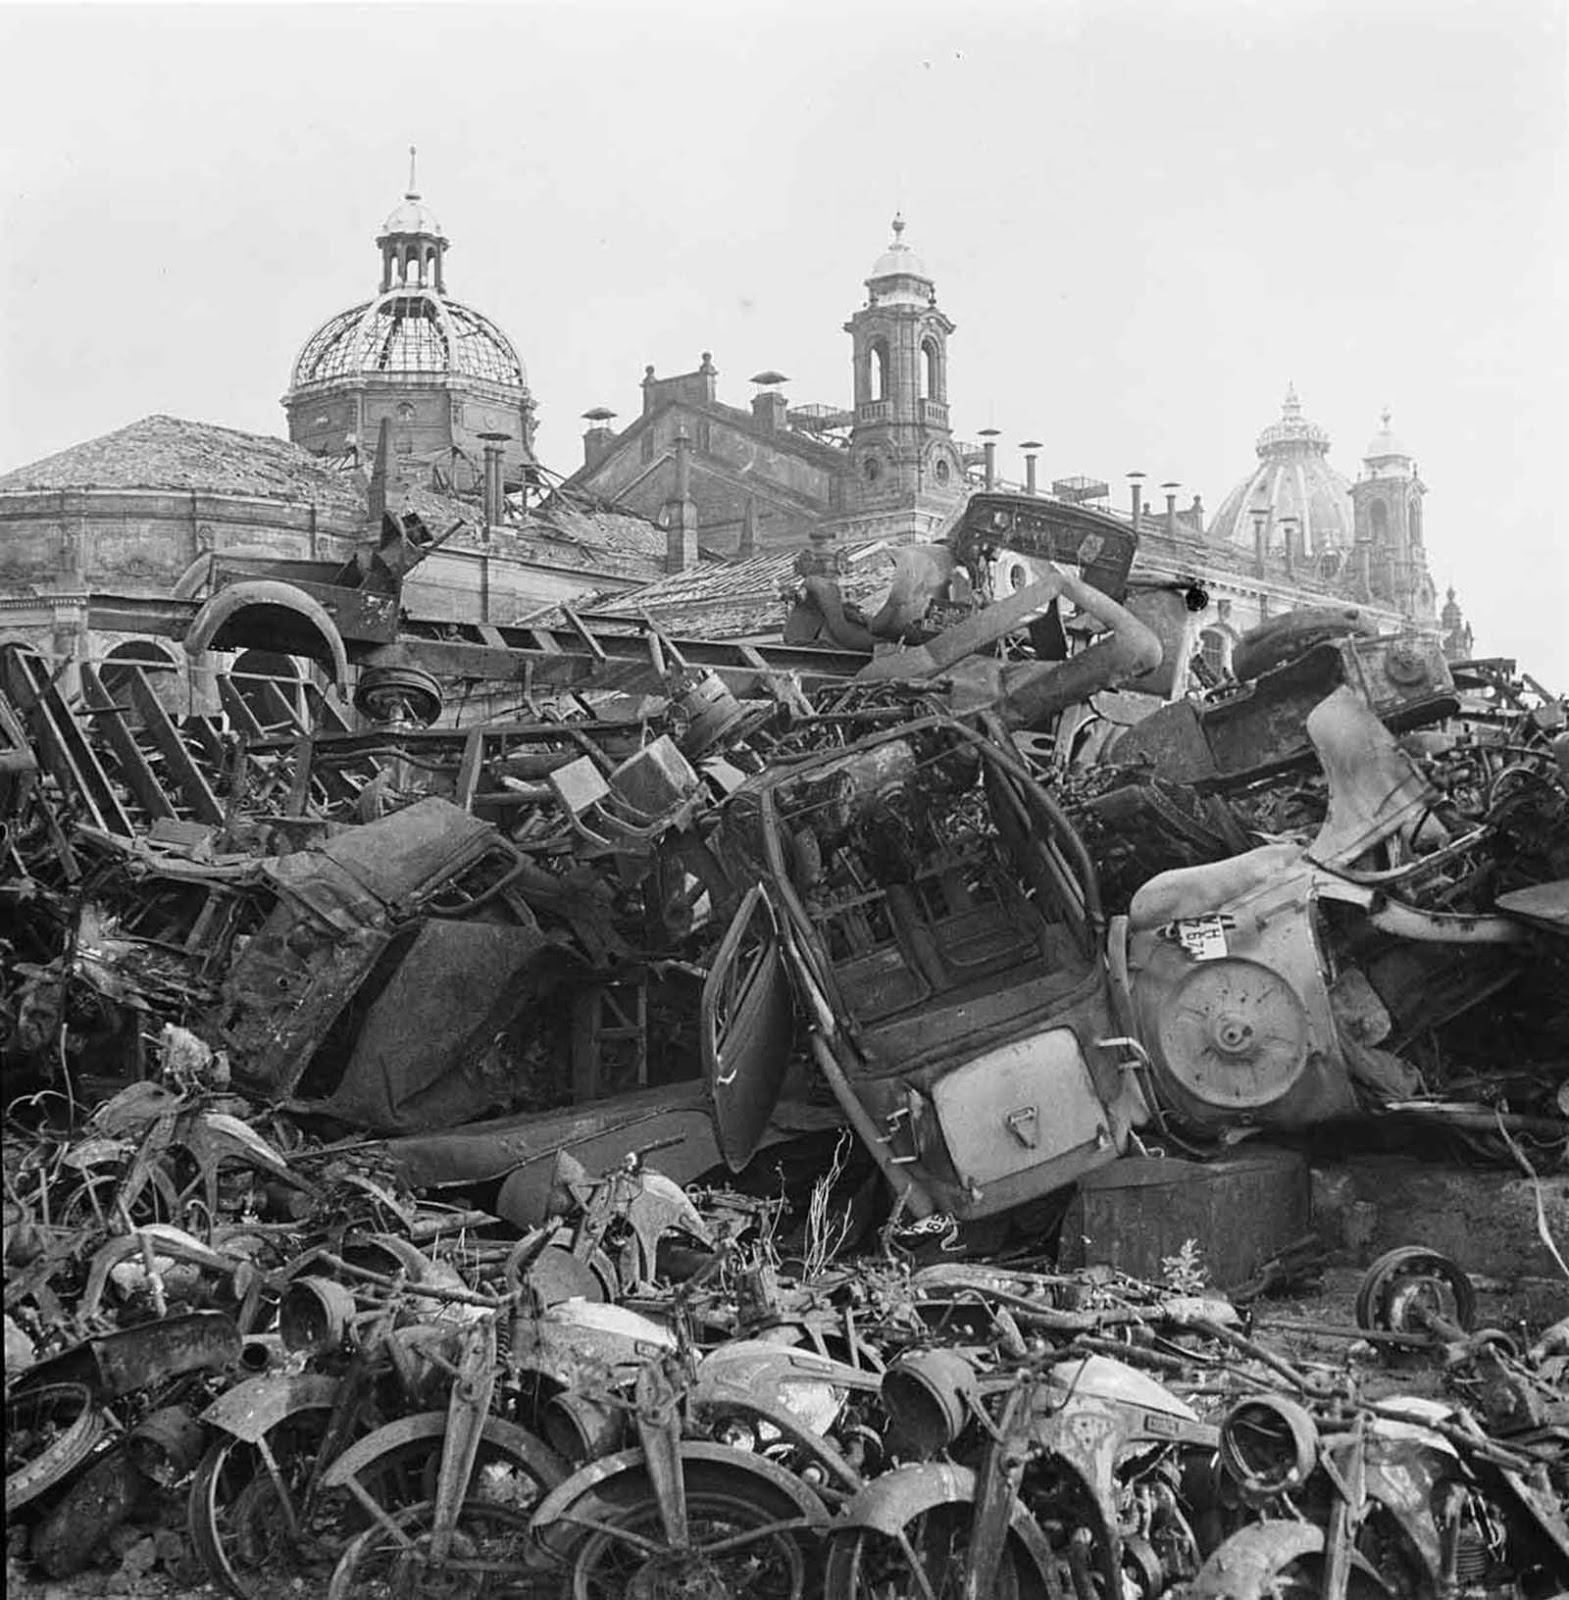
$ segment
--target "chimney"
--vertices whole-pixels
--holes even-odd
[[[996,467],[996,439],[1000,430],[993,428],[980,429],[980,434],[984,441],[984,485],[987,491],[995,489],[997,480]]]
[[[500,525],[503,519],[504,502],[503,489],[503,444],[511,438],[510,434],[502,432],[485,432],[478,435],[484,443],[483,499],[483,516],[486,530]]]
[[[1040,441],[1024,441],[1020,447],[1025,453],[1026,478],[1025,491],[1030,496],[1037,495],[1037,452],[1043,447]]]
[[[583,436],[584,467],[593,467],[608,454],[617,436],[608,423],[617,414],[608,408],[599,406],[581,414],[591,425]]]
[[[690,441],[683,425],[679,426],[674,442],[676,471],[675,493],[665,506],[665,520],[667,536],[666,571],[672,573],[697,565],[697,510],[690,493]]]
[[[1131,488],[1131,524],[1135,533],[1139,532],[1143,513],[1142,490],[1142,481],[1145,475],[1142,471],[1132,471],[1127,474]]]
[[[1168,537],[1175,538],[1177,533],[1176,490],[1181,486],[1178,481],[1172,480],[1164,483],[1160,486],[1165,493],[1165,531]]]
[[[745,504],[741,529],[736,554],[737,560],[748,559],[756,555],[757,529],[757,512],[755,496],[749,495]]]
[[[780,431],[785,428],[788,408],[786,399],[776,386],[789,380],[784,374],[771,369],[752,376],[751,383],[761,386],[752,401],[752,411],[760,429],[764,431]]]
[[[1253,510],[1252,515],[1254,536],[1255,570],[1257,576],[1261,577],[1265,575],[1266,565],[1269,511],[1261,508]]]

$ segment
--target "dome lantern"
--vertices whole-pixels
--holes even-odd
[[[409,186],[402,202],[389,214],[377,238],[382,257],[381,294],[396,288],[434,288],[438,294],[444,294],[444,256],[449,244],[433,211],[423,202],[417,187],[416,170],[417,147],[410,145]]]

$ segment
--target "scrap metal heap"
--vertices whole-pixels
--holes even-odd
[[[284,1578],[347,1595],[803,1596],[1548,1596],[1569,1585],[1569,1323],[1530,1344],[1476,1326],[1473,1286],[1444,1256],[1412,1247],[1370,1268],[1350,1333],[1396,1370],[1285,1353],[1259,1297],[1322,1255],[1299,1241],[1222,1297],[1183,1254],[1154,1282],[1068,1263],[1055,1238],[1074,1186],[1125,1158],[1208,1158],[1257,1133],[1282,1141],[1441,1131],[1448,1146],[1551,1169],[1569,1131],[1569,745],[1564,706],[1503,661],[1450,666],[1420,636],[1375,637],[1354,614],[1308,614],[1266,625],[1237,657],[1247,679],[1128,722],[1112,705],[1158,680],[1170,616],[1203,596],[1130,591],[1128,531],[1094,513],[983,497],[947,544],[910,553],[880,614],[855,616],[820,571],[805,575],[796,627],[836,649],[713,660],[646,624],[608,637],[566,614],[581,650],[568,671],[558,635],[459,641],[399,617],[400,578],[432,541],[391,518],[376,549],[337,574],[230,573],[183,623],[192,653],[260,644],[316,656],[332,681],[297,697],[219,676],[220,716],[174,720],[135,665],[112,684],[86,667],[75,699],[25,645],[0,645],[8,1517],[12,1557],[57,1578],[104,1556],[259,1598]],[[512,684],[528,716],[443,726],[443,701],[465,675]],[[1022,551],[1031,581],[998,595],[994,576]]]

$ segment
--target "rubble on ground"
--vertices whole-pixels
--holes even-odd
[[[574,617],[590,665],[579,687],[470,726],[440,721],[447,686],[395,632],[397,581],[422,546],[394,528],[350,575],[373,652],[355,706],[220,679],[222,715],[174,721],[131,668],[114,692],[89,671],[74,699],[25,645],[0,644],[8,1557],[54,1580],[104,1563],[260,1598],[285,1578],[330,1594],[672,1595],[1549,1596],[1569,1583],[1567,1326],[1479,1327],[1473,1279],[1444,1252],[1413,1242],[1370,1266],[1346,1327],[1294,1328],[1270,1306],[1325,1267],[1301,1151],[1357,1139],[1501,1164],[1534,1184],[1538,1246],[1569,1277],[1542,1177],[1562,1170],[1569,1119],[1569,742],[1564,705],[1504,661],[1449,664],[1428,642],[1310,613],[1251,642],[1249,678],[1129,720],[1104,714],[1159,663],[1158,597],[1129,595],[1130,549],[1099,542],[1007,598],[931,611],[932,584],[986,600],[983,538],[912,565],[879,615],[853,614],[820,578],[802,596],[851,643],[901,642],[813,688],[764,669],[747,696],[646,622],[640,678]],[[308,608],[251,576],[200,622],[202,647]],[[1043,561],[1098,533],[1052,525]],[[1119,1220],[1143,1239],[1114,1267]],[[346,619],[328,665],[361,648]]]

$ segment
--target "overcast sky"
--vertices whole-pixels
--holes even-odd
[[[1566,0],[992,0],[755,4],[524,2],[506,6],[0,7],[0,56],[6,63],[0,246],[0,471],[158,411],[277,434],[293,355],[318,323],[377,289],[376,231],[406,186],[407,145],[420,146],[420,187],[449,235],[448,289],[498,320],[520,347],[539,408],[541,458],[563,472],[580,461],[581,412],[598,403],[635,416],[642,370],[689,371],[711,349],[723,399],[747,405],[752,372],[782,369],[792,402],[849,402],[849,339],[842,331],[898,207],[953,320],[949,388],[957,434],[1000,428],[1004,473],[1022,475],[1016,442],[1041,438],[1044,476],[1087,475],[1178,480],[1213,508],[1254,463],[1253,442],[1294,380],[1307,415],[1332,433],[1331,462],[1350,477],[1387,404],[1429,487],[1425,524],[1436,581],[1457,585],[1485,653],[1510,654],[1558,688],[1569,687],[1569,525],[1562,482],[1569,435]]]

